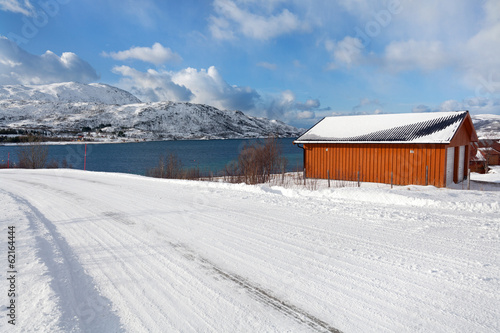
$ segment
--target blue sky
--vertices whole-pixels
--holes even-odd
[[[239,109],[250,115],[279,119],[298,127],[309,127],[324,116],[343,114],[363,114],[469,110],[474,114],[489,113],[500,114],[500,0],[208,0],[204,1],[102,0],[0,0],[0,84],[39,84],[70,81],[107,83],[128,90],[145,102],[167,100],[209,104],[222,109]]]

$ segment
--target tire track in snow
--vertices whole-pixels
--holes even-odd
[[[253,296],[257,298],[260,301],[272,307],[278,311],[311,328],[319,332],[343,333],[341,331],[332,327],[327,323],[318,318],[295,306],[282,300],[261,288],[255,286],[245,279],[238,275],[229,273],[224,271],[210,263],[212,266],[213,270],[223,277],[235,283],[243,288]]]
[[[101,244],[97,247],[108,249],[109,253],[114,257],[115,262],[120,264],[122,275],[130,277],[138,281],[142,281],[146,278],[139,272],[148,272],[148,276],[155,275],[158,281],[161,279],[154,270],[147,269],[158,264],[151,255],[145,255],[142,248],[139,253],[135,250],[129,249],[126,243],[117,235],[124,236],[129,236],[129,234],[123,235],[124,229],[122,228],[115,229],[113,234],[108,228],[110,224],[105,223],[103,228],[103,222],[116,222],[128,226],[135,224],[128,219],[121,219],[126,216],[117,211],[110,211],[108,207],[101,201],[77,196],[75,193],[65,192],[65,196],[57,198],[60,202],[65,202],[67,206],[77,205],[76,210],[87,212],[93,217],[86,217],[78,219],[69,219],[73,221],[92,223],[90,228],[87,223],[76,237],[89,237]],[[176,327],[169,321],[169,317],[164,312],[165,308],[162,308],[160,300],[156,299],[156,295],[148,294],[150,305],[156,310],[152,311],[142,311],[133,300],[144,297],[141,290],[140,285],[133,288],[127,288],[123,285],[117,285],[117,290],[121,296],[129,300],[133,311],[141,314],[141,323],[133,323],[141,327],[133,326],[141,330],[147,330],[148,327],[157,327],[160,329],[158,325],[164,325],[162,329],[169,325],[169,329],[176,331],[182,328]],[[52,195],[61,193],[60,189],[41,183],[16,180],[16,182],[25,183],[38,188],[47,195]],[[132,263],[122,260],[123,253],[118,255],[114,249],[117,246],[126,252],[126,257],[139,257],[148,258]],[[190,322],[186,322],[184,329],[189,328],[195,331]],[[105,274],[110,282],[114,279],[106,272],[102,270],[100,271]],[[67,316],[70,323],[77,316]],[[108,330],[99,330],[88,330],[94,332],[108,332]],[[89,209],[81,205],[81,202],[86,202]],[[171,308],[172,313],[179,309],[177,304],[177,309]],[[157,316],[152,316],[151,313],[158,314]],[[119,274],[117,271],[111,275]],[[119,331],[111,329],[110,332]],[[72,285],[73,281],[68,284]]]
[[[213,272],[225,279],[241,287],[255,299],[260,302],[277,310],[279,313],[288,317],[303,325],[305,325],[317,332],[343,333],[339,330],[334,328],[327,323],[292,304],[282,300],[275,296],[270,292],[263,289],[253,284],[246,279],[236,274],[230,273],[222,269],[207,259],[201,256],[197,253],[189,249],[186,245],[172,242],[173,241],[166,241],[167,244],[186,259],[194,262],[201,266],[205,269]],[[171,238],[168,235],[162,234],[162,236]],[[152,256],[148,256],[150,259]]]
[[[283,315],[291,318],[297,322],[319,332],[343,333],[341,331],[331,326],[324,321],[314,316],[294,305],[279,298],[268,291],[253,284],[246,279],[236,274],[225,271],[205,258],[187,248],[186,246],[168,242],[169,245],[174,249],[181,252],[180,254],[185,258],[191,261],[195,261],[201,264],[206,268],[216,273],[223,278],[241,287],[251,295],[255,299],[264,304],[273,308]],[[103,215],[112,219],[117,222],[132,225],[130,221],[125,222],[120,220],[121,214],[117,212],[105,211]],[[47,190],[50,188],[44,188]],[[146,257],[151,258],[151,256]]]
[[[173,283],[170,290],[177,294],[176,300],[185,297],[174,288],[177,281],[183,281],[186,285],[194,283],[189,278],[195,278],[204,290],[208,290],[211,295],[206,295],[206,291],[198,294],[196,300],[205,299],[208,304],[217,296],[221,296],[212,287],[204,282],[207,277],[201,276],[188,276],[193,273],[187,266],[185,260],[176,262],[175,258],[169,257],[167,261],[163,262],[164,257],[155,251],[146,241],[142,242],[144,248],[133,250],[128,249],[126,238],[132,235],[117,225],[103,222],[115,222],[129,226],[135,225],[133,221],[129,219],[130,214],[124,214],[119,210],[113,210],[94,198],[78,198],[79,202],[84,200],[91,209],[77,207],[85,211],[92,212],[95,216],[91,218],[79,219],[69,219],[73,221],[86,221],[92,223],[95,233],[89,236],[98,239],[103,248],[108,248],[117,262],[121,263],[127,271],[126,275],[135,277],[139,281],[143,281],[144,277],[139,276],[139,272],[147,272],[148,276],[160,281],[162,277],[154,270],[148,268],[159,266],[159,259],[165,268],[169,269],[169,276],[176,276],[176,281],[164,281],[164,283]],[[212,326],[210,318],[205,318],[204,313],[195,308],[191,309],[186,305],[182,305],[181,313],[190,313],[190,320],[184,322],[183,330],[189,327],[195,332],[197,326],[191,326],[196,318],[205,323],[201,326],[211,331],[218,331]],[[118,257],[113,248],[119,248],[127,253],[126,257],[144,257],[138,264],[141,266],[134,266],[120,258],[125,254],[123,253]],[[149,295],[150,304],[157,308],[156,314],[165,315],[164,303],[157,302],[155,295]],[[30,186],[36,186],[49,195],[61,192],[57,189],[40,183],[30,182]],[[70,206],[75,204],[76,196],[68,192],[65,197],[58,198],[64,201]],[[134,294],[127,288],[121,288],[119,293],[127,295],[129,300],[140,296]],[[149,327],[155,327],[154,318],[149,316],[149,310],[144,315]],[[176,308],[171,309],[170,315],[179,312],[179,303]],[[85,226],[82,232],[88,233],[89,226]],[[180,257],[192,261],[191,258],[181,255]],[[182,270],[185,274],[181,274],[173,268]],[[244,311],[240,305],[230,303]],[[182,328],[172,326],[176,332]],[[229,304],[231,300],[225,299]],[[118,247],[115,242],[119,243]]]
[[[253,283],[239,275],[225,271],[212,262],[193,251],[183,244],[168,242],[171,247],[182,254],[186,259],[198,262],[207,269],[209,269],[225,279],[232,282],[243,289],[260,302],[275,309],[280,313],[318,332],[343,333],[324,321],[310,314],[306,311],[296,306],[281,299],[270,292],[253,284]]]
[[[13,193],[4,191],[21,206],[29,220],[31,229],[42,236],[36,236],[37,248],[37,255],[46,266],[51,277],[51,287],[58,297],[58,303],[62,315],[59,319],[59,326],[63,331],[72,332],[117,332],[122,331],[120,320],[112,311],[110,301],[99,293],[91,277],[86,274],[67,242],[57,231],[55,225],[27,200]]]
[[[236,222],[240,219],[236,217],[228,218],[223,218],[219,215],[217,215],[202,213],[208,209],[205,209],[197,212],[197,217],[203,216],[207,218],[203,219],[199,219],[198,223],[202,223],[208,226],[212,225],[207,222],[215,218],[224,222],[225,229],[225,233],[232,233],[232,236],[237,238],[242,232],[237,232],[227,229],[228,224],[240,230],[245,230],[245,234],[251,234],[258,237],[254,237],[252,239],[261,243],[257,248],[273,242],[279,242],[285,247],[283,248],[292,247],[300,248],[292,242],[288,242],[284,239],[277,239],[268,235],[273,233],[272,232],[260,233],[260,227],[268,227],[261,223],[258,228],[251,228],[246,225],[242,225]],[[385,293],[394,293],[399,296],[405,296],[403,292],[398,292],[391,289],[385,289],[389,287],[378,286],[382,292],[380,292],[380,302],[379,306],[383,307],[387,305],[387,302],[383,302]],[[358,281],[365,281],[369,284],[371,280],[367,276],[354,273],[358,270],[356,266],[352,266],[348,271],[344,268],[343,270],[347,275],[347,271],[350,275],[356,274]],[[464,318],[452,309],[448,309],[445,313],[450,316],[452,316],[459,320],[467,321],[469,323],[473,324],[475,323],[468,318]],[[251,214],[259,220],[264,220],[268,223],[272,221],[277,223],[279,221],[262,214],[262,213],[251,212]],[[423,294],[427,294],[430,289],[425,284],[425,283],[413,282],[415,286],[422,290]],[[418,251],[404,250],[398,247],[398,251],[403,251],[404,254],[413,256],[424,255]],[[396,248],[397,247],[387,246],[376,241],[367,241],[365,238],[365,242],[376,244],[385,248],[389,248],[393,253]],[[229,211],[237,216],[242,213],[225,206],[225,212]],[[400,282],[403,287],[407,280],[399,276],[392,277]],[[357,245],[367,247],[356,237],[351,236],[350,238],[357,241]],[[449,283],[453,283],[459,290],[462,286],[455,281],[449,281]],[[413,297],[416,304],[423,302],[423,299]],[[394,263],[386,262],[381,262],[377,260],[378,264],[384,264],[390,266]],[[396,305],[392,304],[392,312],[398,312],[399,308],[395,307]],[[368,258],[359,258],[365,261],[373,263],[373,260]],[[267,239],[272,242],[263,242],[258,238],[262,237]],[[444,299],[446,299],[446,290],[438,291],[443,294]],[[438,312],[443,310],[437,305],[433,305]],[[200,204],[206,208],[220,208],[207,205]],[[425,276],[425,274],[421,272],[412,272],[412,275],[416,273]],[[301,250],[314,253],[305,247]],[[206,243],[205,246],[216,248],[210,244]],[[265,256],[265,250],[261,250],[261,254]],[[483,294],[482,290],[477,290],[479,294]],[[374,271],[372,274],[378,275],[379,273]],[[349,266],[352,265],[348,262],[344,262]],[[459,263],[455,260],[452,260],[453,263]],[[320,266],[324,266],[320,260]],[[403,270],[404,273],[408,273],[407,270]],[[339,289],[343,289],[341,285],[339,285]],[[292,255],[296,252],[289,252]],[[364,286],[358,286],[358,288],[362,288]],[[366,290],[365,295],[370,290]],[[380,279],[384,279],[382,275]],[[340,269],[338,266],[336,270]],[[318,277],[314,277],[316,280]],[[306,228],[311,229],[311,227]]]

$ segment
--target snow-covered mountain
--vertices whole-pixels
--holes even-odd
[[[80,102],[107,104],[115,104],[119,105],[141,103],[139,99],[127,91],[109,85],[97,83],[84,84],[73,82],[67,82],[65,83],[58,83],[43,85],[6,85],[0,86],[0,100],[34,101],[57,102],[69,102],[73,103]]]
[[[488,114],[482,114],[480,115],[472,115],[471,117],[478,136],[479,138],[490,139],[500,139],[500,115]]]
[[[0,86],[0,128],[5,128],[37,130],[56,135],[75,135],[81,132],[96,139],[118,137],[135,140],[142,139],[154,140],[161,139],[198,139],[247,138],[264,137],[271,134],[283,137],[299,136],[299,130],[280,121],[247,116],[243,112],[220,110],[210,106],[197,104],[168,102],[144,103],[126,91],[105,84],[83,84],[71,82],[36,86]]]

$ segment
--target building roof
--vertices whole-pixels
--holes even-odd
[[[500,155],[500,152],[495,149],[491,147],[486,147],[482,148],[478,148],[478,149],[483,155],[487,154],[494,155]]]
[[[333,117],[326,117],[298,138],[294,143],[450,143],[453,137],[467,115],[469,111],[460,111],[457,112],[415,113],[399,114],[390,114],[368,115]]]
[[[478,142],[478,147],[481,148],[487,148],[489,147],[494,149],[498,151],[500,151],[500,142],[496,140],[492,139],[479,139]]]
[[[482,162],[486,161],[486,159],[481,152],[481,151],[478,150],[475,156],[471,158],[471,161]]]

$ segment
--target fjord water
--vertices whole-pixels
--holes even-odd
[[[164,157],[172,153],[180,159],[184,168],[198,167],[203,173],[211,171],[216,172],[224,169],[227,163],[237,159],[239,153],[244,145],[254,143],[255,139],[233,139],[229,140],[198,140],[164,141],[130,143],[96,144],[87,144],[86,170],[92,171],[119,172],[145,175],[147,170],[157,165],[160,155]],[[85,144],[65,144],[63,145],[48,145],[49,151],[48,161],[54,160],[61,162],[64,158],[75,169],[84,169]],[[287,171],[294,171],[301,170],[303,166],[302,150],[293,144],[293,139],[278,139],[284,157],[288,159]],[[0,160],[2,164],[7,162],[8,153],[10,153],[10,163],[17,163],[20,146],[0,146]]]

